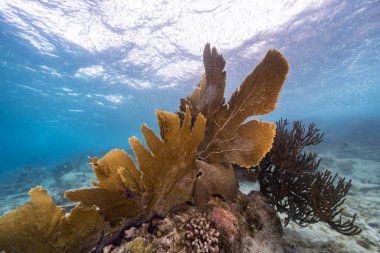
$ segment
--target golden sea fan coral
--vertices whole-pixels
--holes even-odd
[[[176,114],[160,111],[156,112],[161,134],[161,139],[149,128],[145,125],[142,126],[142,132],[149,150],[145,148],[141,141],[134,137],[130,138],[129,141],[138,162],[138,169],[129,155],[121,150],[112,150],[103,158],[99,160],[93,159],[93,168],[100,183],[94,183],[97,188],[68,191],[64,195],[72,201],[79,201],[88,206],[97,205],[108,221],[114,222],[123,218],[131,218],[141,212],[148,218],[153,212],[165,215],[173,206],[181,204],[192,200],[192,186],[195,180],[195,162],[197,154],[197,148],[203,137],[206,120],[200,113],[192,129],[190,111],[186,110],[186,115],[182,123]],[[138,195],[139,200],[136,204],[136,198],[128,198],[128,191]]]
[[[32,201],[18,208],[10,213],[0,217],[0,249],[10,253],[15,252],[36,253],[34,252],[45,253],[88,252],[96,242],[105,224],[104,220],[94,208],[90,208],[80,205],[72,209],[69,216],[65,217],[65,209],[56,206],[52,198],[48,196],[47,191],[40,186],[37,186],[29,191]]]
[[[253,120],[246,121],[249,117],[257,115],[264,115],[274,110],[278,97],[280,91],[286,78],[289,67],[285,58],[277,50],[270,50],[260,64],[248,75],[239,88],[234,91],[227,105],[224,101],[225,77],[224,64],[222,56],[217,53],[215,48],[210,51],[210,45],[206,44],[204,51],[204,58],[205,74],[199,84],[191,96],[185,99],[181,99],[180,114],[184,112],[185,105],[189,105],[193,113],[202,112],[207,119],[205,138],[198,149],[199,156],[210,163],[217,163],[224,162],[237,164],[243,167],[251,167],[257,165],[266,153],[270,150],[275,133],[275,124]]]
[[[137,138],[131,138],[130,143],[135,154],[141,171],[144,188],[143,198],[144,202],[144,209],[148,214],[154,212],[164,215],[174,206],[190,201],[192,197],[192,186],[195,180],[195,163],[197,155],[197,147],[203,138],[206,120],[201,113],[198,115],[195,124],[191,130],[191,116],[188,108],[181,127],[181,122],[177,115],[172,113],[160,111],[156,113],[159,122],[161,138],[157,137],[151,129],[143,125],[142,130],[145,140],[150,150],[149,152]]]
[[[133,200],[125,197],[125,193],[127,186],[136,191],[138,190],[142,191],[142,186],[134,183],[133,179],[138,180],[140,172],[130,166],[133,162],[130,156],[125,151],[117,149],[109,151],[102,159],[91,158],[91,162],[94,171],[99,181],[98,183],[92,182],[96,187],[91,189],[82,189],[66,191],[64,196],[72,201],[80,201],[87,206],[95,206],[99,207],[101,213],[104,215],[105,219],[113,224],[121,219],[121,217],[128,218],[135,217],[139,212],[137,203]],[[124,167],[132,168],[129,171],[129,176],[125,177]],[[124,181],[122,180],[129,177],[129,181]]]

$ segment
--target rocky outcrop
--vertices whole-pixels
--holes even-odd
[[[107,246],[104,251],[109,253],[128,252],[134,253],[141,252],[171,253],[186,252],[221,252],[263,253],[284,252],[282,244],[282,227],[280,219],[275,211],[261,193],[255,192],[246,195],[239,192],[235,200],[231,202],[225,202],[216,196],[206,205],[193,206],[187,205],[183,205],[173,209],[163,220],[154,220],[150,223],[143,224],[140,228],[133,227],[125,231],[124,238],[122,244],[118,246]]]

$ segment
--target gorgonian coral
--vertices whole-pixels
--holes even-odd
[[[205,131],[205,136],[198,148],[198,158],[203,162],[197,162],[197,178],[194,189],[194,198],[195,204],[204,204],[214,195],[218,196],[231,201],[236,194],[237,186],[235,177],[230,164],[237,164],[244,167],[249,167],[257,165],[271,147],[275,133],[275,124],[247,118],[268,113],[275,109],[275,105],[289,69],[286,59],[277,50],[270,50],[263,59],[234,92],[227,103],[225,103],[224,94],[226,83],[225,61],[215,48],[210,49],[210,45],[206,44],[203,55],[205,71],[197,87],[189,97],[181,99],[179,115],[183,120],[186,108],[189,107],[192,115],[203,114],[207,120]]]
[[[57,206],[54,202],[52,198],[48,196],[47,191],[40,186],[38,186],[28,191],[32,201],[25,204],[12,212],[0,217],[0,249],[10,253],[15,252],[36,253],[57,253],[70,252],[77,253],[89,251],[97,241],[101,232],[105,227],[105,222],[103,218],[93,207],[87,207],[80,205],[72,209],[69,215],[66,216],[65,209]]]
[[[204,50],[204,60],[205,72],[197,88],[190,97],[181,100],[180,112],[176,114],[160,111],[156,112],[160,130],[160,138],[146,125],[141,126],[147,148],[134,136],[129,141],[138,163],[135,163],[131,156],[122,150],[113,150],[100,159],[92,158],[91,164],[99,182],[93,182],[95,187],[90,189],[82,189],[67,191],[64,196],[94,211],[94,205],[98,208],[100,215],[113,226],[119,225],[119,220],[128,219],[123,229],[129,228],[133,223],[141,224],[154,218],[164,216],[174,207],[189,202],[204,204],[213,196],[218,196],[225,200],[231,200],[236,196],[237,186],[231,163],[247,167],[256,166],[271,147],[275,133],[275,125],[271,123],[247,119],[252,116],[262,115],[270,112],[274,109],[289,68],[286,60],[277,50],[270,50],[262,61],[233,93],[228,103],[224,103],[224,95],[226,74],[224,70],[225,64],[223,57],[207,43]],[[48,214],[54,210],[48,205],[37,206],[39,212]],[[27,232],[24,236],[16,238],[24,245],[29,241]],[[33,219],[29,217],[21,222],[26,226],[33,225]],[[12,214],[1,218],[3,223],[21,210],[16,209]],[[101,250],[105,243],[102,235],[97,248]],[[46,224],[46,231],[55,230],[54,224]],[[93,221],[82,216],[82,221],[75,220],[86,224]],[[0,238],[11,238],[1,231]],[[8,229],[12,232],[12,226],[18,225],[10,222]],[[40,249],[31,247],[32,252],[36,252]],[[73,238],[73,244],[81,242]],[[1,243],[0,248],[8,249]],[[91,235],[95,231],[86,231]],[[53,239],[46,238],[47,243]],[[209,173],[214,170],[218,173]]]
[[[165,215],[173,207],[192,200],[192,186],[196,178],[195,170],[196,150],[203,137],[206,119],[200,114],[194,125],[190,131],[191,117],[188,109],[181,126],[179,119],[176,114],[160,111],[156,112],[161,131],[161,139],[155,135],[153,131],[145,125],[142,126],[142,131],[149,150],[145,148],[141,141],[134,137],[129,140],[136,157],[139,166],[137,167],[130,156],[126,152],[119,150],[114,150],[98,161],[93,162],[93,168],[100,182],[95,184],[96,188],[75,190],[66,192],[65,196],[73,201],[80,201],[88,205],[98,205],[110,222],[133,217],[139,214],[148,219],[155,214]],[[132,199],[133,194],[138,195]]]
[[[318,128],[314,124],[310,124],[306,130],[301,121],[294,121],[292,129],[288,129],[288,120],[279,120],[277,124],[276,134],[271,151],[266,155],[257,167],[252,168],[253,173],[258,173],[258,178],[260,185],[260,190],[270,201],[279,212],[288,214],[284,224],[287,224],[291,219],[298,224],[304,226],[321,221],[330,225],[330,227],[340,233],[347,235],[354,235],[360,233],[361,229],[354,223],[356,215],[353,216],[352,220],[343,221],[341,216],[344,199],[351,186],[351,181],[346,182],[345,178],[341,178],[336,182],[338,175],[332,175],[330,171],[321,172],[317,172],[320,162],[316,153],[312,153],[302,152],[305,147],[319,144],[322,140],[323,135]]]
[[[224,101],[225,78],[224,63],[223,57],[217,53],[216,48],[210,49],[210,45],[206,44],[203,56],[204,58],[205,74],[191,96],[181,100],[179,115],[183,115],[187,104],[193,116],[201,112],[207,120],[205,133],[205,137],[198,148],[198,156],[210,163],[219,163],[224,162],[237,164],[244,167],[256,166],[271,147],[275,132],[275,124],[254,120],[246,121],[249,117],[266,114],[274,110],[281,89],[285,80],[289,67],[285,58],[277,50],[269,50],[265,57],[247,77],[231,96],[227,104]]]

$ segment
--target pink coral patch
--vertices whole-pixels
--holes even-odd
[[[230,240],[234,240],[237,235],[238,235],[237,224],[237,219],[234,214],[222,208],[217,207],[213,209],[212,215],[211,215],[213,220],[214,220],[218,227],[223,227],[226,232]]]

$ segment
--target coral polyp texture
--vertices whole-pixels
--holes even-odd
[[[224,97],[226,82],[225,61],[217,51],[206,44],[203,55],[205,71],[197,87],[189,97],[181,99],[179,111],[175,113],[155,111],[160,131],[158,136],[144,124],[141,129],[146,145],[134,136],[129,139],[135,158],[121,149],[110,150],[102,159],[91,158],[91,164],[98,181],[91,181],[94,187],[86,189],[75,189],[66,191],[64,196],[78,205],[67,215],[63,208],[58,207],[41,187],[30,190],[31,202],[0,218],[0,249],[10,252],[192,252],[273,252],[281,251],[282,226],[276,212],[267,202],[262,194],[253,192],[246,196],[240,192],[232,165],[247,168],[258,166],[263,167],[262,159],[271,149],[277,125],[250,118],[269,113],[274,109],[289,68],[287,61],[277,50],[271,50],[235,91],[226,104]],[[319,174],[315,181],[305,183],[312,187],[312,198],[320,202],[311,204],[319,220],[329,222],[330,226],[339,231],[353,234],[352,225],[335,221],[336,211],[349,188],[341,180],[337,188],[333,186],[334,179],[328,174]],[[264,194],[272,201],[277,203],[277,209],[283,208],[281,196],[276,193],[277,186],[272,174],[263,169],[260,175],[265,177]],[[308,210],[298,207],[296,214],[290,214],[292,219],[308,217]],[[330,205],[326,198],[332,197],[334,203]],[[321,197],[320,192],[328,193]],[[309,165],[315,166],[314,160]]]
[[[213,220],[214,220],[218,227],[222,228],[226,233],[231,241],[235,239],[238,235],[237,224],[237,219],[234,214],[229,211],[222,208],[218,207],[214,208],[211,215]]]
[[[198,217],[192,217],[186,225],[185,240],[185,244],[187,249],[191,251],[196,251],[209,253],[215,253],[219,252],[219,241],[218,236],[219,238],[219,233],[216,229],[215,225],[206,218],[206,215],[202,215]]]

